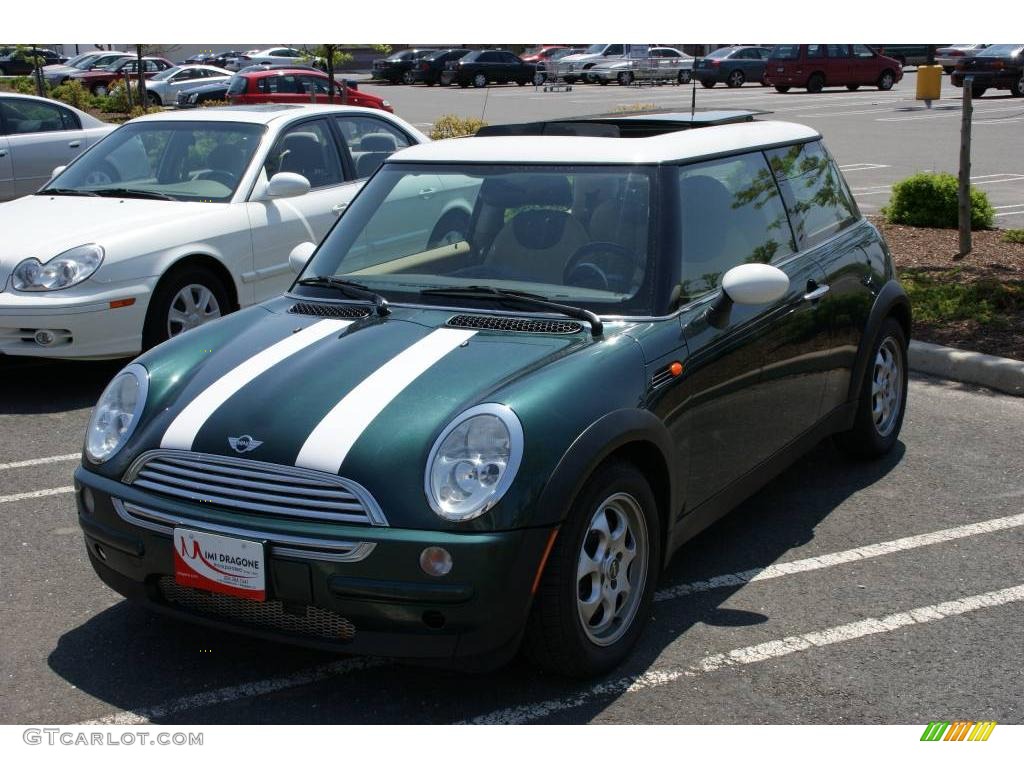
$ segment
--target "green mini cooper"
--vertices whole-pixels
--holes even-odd
[[[409,148],[389,157],[320,246],[298,246],[290,258],[300,274],[288,293],[178,336],[138,358],[111,381],[91,417],[76,482],[79,517],[91,562],[102,580],[122,594],[182,619],[345,652],[440,660],[476,667],[502,664],[521,647],[542,667],[578,677],[603,673],[625,658],[648,621],[658,576],[676,550],[827,435],[859,457],[878,457],[895,445],[904,414],[910,310],[882,237],[860,212],[818,133],[804,126],[764,120],[695,128],[681,123],[617,134],[612,120],[595,135],[505,135],[451,140]],[[422,202],[443,195],[444,206]]]

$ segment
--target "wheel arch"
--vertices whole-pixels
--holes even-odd
[[[231,303],[230,311],[236,311],[240,308],[239,289],[231,272],[221,260],[207,253],[197,252],[192,252],[180,256],[169,262],[162,271],[154,289],[154,293],[175,273],[187,268],[197,266],[207,268],[219,278],[228,294]]]
[[[878,293],[871,310],[856,357],[851,377],[847,402],[856,402],[860,396],[860,391],[874,341],[884,321],[891,317],[899,322],[908,341],[911,337],[912,325],[912,310],[908,296],[897,280],[893,279],[887,282]]]

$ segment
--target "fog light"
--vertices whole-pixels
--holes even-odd
[[[56,336],[54,332],[49,330],[37,330],[34,335],[34,339],[36,343],[42,346],[48,346],[53,344],[56,340]]]
[[[443,548],[432,546],[424,549],[421,554],[419,560],[422,570],[427,574],[433,576],[443,576],[447,574],[451,571],[453,565],[452,558],[448,551]]]
[[[83,506],[87,514],[91,515],[94,514],[95,506],[95,501],[93,493],[89,487],[85,487],[81,492],[81,498]]]

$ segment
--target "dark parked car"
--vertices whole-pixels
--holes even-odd
[[[458,48],[439,50],[427,55],[418,61],[412,70],[414,82],[421,82],[433,87],[441,82],[442,76],[448,62],[456,61],[468,53],[472,49]]]
[[[773,86],[780,93],[788,92],[791,87],[806,88],[808,92],[817,93],[827,86],[844,86],[849,90],[856,90],[863,85],[875,85],[879,90],[888,91],[903,78],[902,65],[894,59],[879,54],[869,46],[861,44],[785,44],[775,46],[771,51],[765,75],[766,83]]]
[[[927,63],[931,48],[937,49],[944,47],[948,44],[871,44],[871,48],[878,53],[899,62],[901,66],[919,66]]]
[[[647,628],[673,633],[691,622],[649,622],[658,580],[678,549],[828,436],[860,459],[880,458],[896,447],[905,409],[911,312],[883,238],[858,209],[842,175],[814,129],[789,123],[752,121],[637,138],[494,136],[428,142],[388,156],[321,243],[296,246],[289,261],[300,274],[287,293],[180,334],[137,358],[108,384],[89,420],[74,492],[87,557],[102,581],[123,595],[180,620],[336,651],[498,666],[522,649],[546,671],[580,677],[604,674],[625,659]],[[453,226],[443,195],[473,211]],[[809,483],[805,505],[830,509]]]
[[[764,84],[765,67],[771,49],[766,47],[748,46],[731,46],[718,49],[703,57],[698,57],[694,63],[693,78],[699,80],[704,87],[711,88],[721,82],[730,87],[738,87],[747,82],[755,82]]]
[[[461,87],[484,87],[491,83],[503,84],[513,82],[521,86],[533,82],[537,69],[537,65],[524,62],[517,56],[509,51],[497,50],[476,50],[468,53],[460,59],[448,62],[441,81],[443,85],[457,84]]]
[[[963,88],[965,76],[973,76],[972,95],[978,99],[989,89],[1009,90],[1016,97],[1024,96],[1024,44],[996,44],[987,48],[975,56],[967,57],[958,62],[951,76],[952,85]]]
[[[220,102],[228,100],[227,93],[229,82],[223,81],[205,84],[181,91],[178,95],[176,102],[176,108],[192,108],[207,102]]]
[[[72,74],[70,79],[77,80],[86,88],[96,95],[105,95],[113,85],[127,76],[132,78],[138,71],[138,62],[136,57],[124,57],[105,67]],[[156,73],[175,66],[171,61],[161,57],[144,57],[143,62],[144,72],[148,75]]]
[[[0,52],[0,76],[20,76],[32,74],[35,65],[31,62],[31,57],[43,57],[43,66],[65,63],[67,59],[54,51],[42,48],[32,49],[26,49],[25,54],[26,58],[23,58],[15,48],[2,48]]]
[[[385,80],[393,84],[405,83],[411,85],[414,81],[413,70],[418,62],[427,55],[434,53],[436,49],[405,49],[392,54],[386,58],[374,60],[372,67],[372,75],[373,79]]]

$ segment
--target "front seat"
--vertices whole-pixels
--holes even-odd
[[[226,173],[237,179],[243,170],[245,163],[245,154],[240,146],[228,144],[220,144],[211,151],[207,158],[207,163],[210,171],[217,171]]]
[[[295,173],[304,176],[310,183],[312,187],[322,186],[333,181],[324,178],[329,167],[325,160],[322,147],[316,136],[311,133],[297,133],[287,134],[282,143],[281,161],[278,171]]]
[[[588,243],[590,239],[583,225],[567,211],[572,205],[572,191],[567,177],[532,178],[529,185],[521,189],[517,206],[508,204],[508,208],[532,205],[553,206],[549,208],[531,208],[517,212],[497,233],[484,263],[502,273],[521,276],[532,281],[562,285],[565,266],[576,251]]]
[[[397,142],[393,135],[381,132],[364,135],[358,145],[361,152],[356,161],[356,170],[357,178],[366,178],[373,174],[384,161],[397,150]]]

